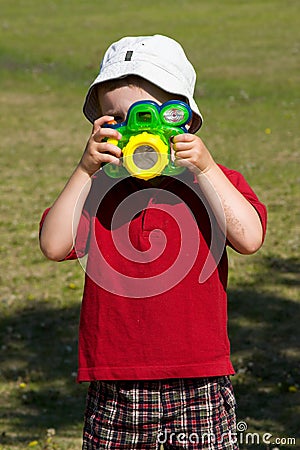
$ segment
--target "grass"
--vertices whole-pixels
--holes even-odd
[[[0,378],[0,450],[42,449],[79,450],[86,386],[75,384],[77,332],[83,277],[82,268],[76,263],[51,264],[39,253],[37,233],[41,211],[55,199],[81,155],[90,129],[81,112],[84,95],[97,70],[100,56],[110,43],[124,35],[163,33],[174,37],[181,42],[198,71],[196,96],[205,120],[201,135],[218,162],[241,171],[268,207],[269,225],[266,243],[259,253],[250,257],[242,257],[230,251],[229,324],[233,360],[237,373],[233,380],[239,405],[238,418],[247,422],[249,431],[271,434],[275,437],[300,437],[299,347],[298,246],[298,225],[299,137],[298,128],[299,106],[299,10],[297,0],[238,1],[234,0],[142,2],[136,0],[110,3],[73,0],[34,0],[7,2],[0,0],[0,48],[1,210],[1,284],[0,323],[1,355]],[[241,448],[268,448],[267,443],[256,446],[243,442]],[[294,446],[277,446],[281,448],[297,448]]]

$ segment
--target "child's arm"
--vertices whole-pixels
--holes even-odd
[[[230,181],[216,163],[202,141],[198,136],[191,134],[182,134],[174,137],[173,140],[178,165],[182,165],[186,166],[196,174],[199,186],[212,207],[217,219],[222,223],[225,215],[226,236],[228,240],[237,251],[244,254],[251,254],[257,251],[263,243],[263,231],[261,222],[258,214],[254,207],[248,201],[236,188]],[[219,206],[221,202],[221,209]]]
[[[51,208],[44,221],[40,235],[40,246],[43,253],[50,259],[58,261],[64,259],[68,254],[72,248],[83,207],[91,186],[91,178],[94,173],[99,170],[103,163],[108,163],[119,164],[119,159],[121,151],[117,146],[106,142],[102,142],[103,138],[107,138],[120,139],[120,133],[114,129],[108,128],[102,128],[103,124],[114,119],[110,116],[105,116],[98,119],[94,122],[93,129],[80,162],[61,193]]]

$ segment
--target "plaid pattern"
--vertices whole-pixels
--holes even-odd
[[[234,450],[238,449],[236,438],[235,399],[229,377],[169,380],[109,382],[99,381],[91,382],[88,392],[82,450],[117,449],[160,450],[162,443],[165,449],[177,449]]]

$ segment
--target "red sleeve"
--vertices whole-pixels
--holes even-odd
[[[225,174],[231,182],[239,191],[251,204],[256,210],[260,218],[262,226],[263,232],[263,239],[265,238],[267,223],[267,210],[265,205],[260,201],[255,193],[249,185],[245,179],[242,174],[236,171],[232,170],[220,165],[220,167]]]
[[[86,255],[87,251],[89,235],[90,223],[90,218],[88,212],[85,210],[83,210],[79,223],[76,237],[74,245],[70,252],[62,261],[68,260],[72,260],[76,259],[81,258]],[[39,228],[41,233],[41,231],[44,222],[47,215],[51,208],[47,208],[44,212],[41,219]]]

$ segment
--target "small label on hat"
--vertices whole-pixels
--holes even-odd
[[[134,51],[127,51],[125,57],[125,61],[131,61],[132,56],[133,52]]]

